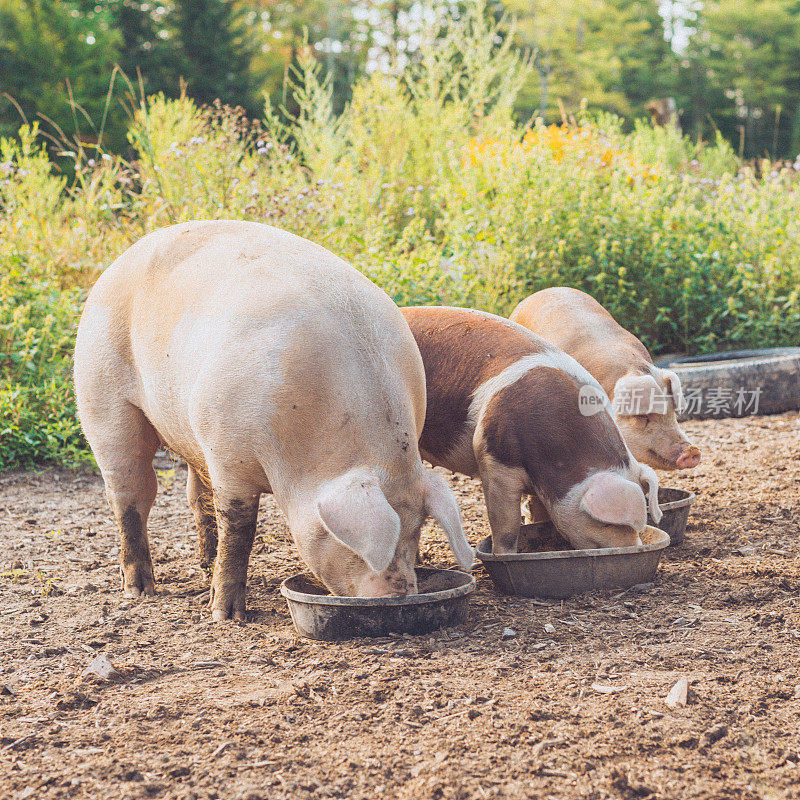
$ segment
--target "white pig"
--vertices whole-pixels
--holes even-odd
[[[625,440],[634,456],[639,460],[655,468],[665,470],[683,469],[697,466],[701,458],[700,450],[690,442],[679,426],[676,417],[683,403],[680,380],[674,372],[656,367],[649,353],[640,340],[620,326],[599,302],[584,292],[570,288],[559,287],[538,291],[520,303],[512,313],[510,319],[524,326],[572,356],[597,379],[611,399],[617,422]]]
[[[421,352],[428,382],[428,411],[419,446],[424,459],[453,471],[482,479],[494,553],[516,552],[520,530],[520,502],[524,494],[539,500],[557,528],[577,548],[636,545],[647,521],[646,489],[651,513],[656,522],[662,517],[657,502],[658,480],[653,470],[632,458],[609,411],[601,405],[591,416],[581,413],[581,393],[586,387],[608,404],[608,399],[596,380],[576,361],[521,326],[487,312],[445,307],[413,307],[402,309]]]
[[[293,539],[307,565],[336,595],[401,596],[416,592],[414,562],[421,526],[427,514],[440,522],[461,565],[470,566],[474,555],[464,536],[456,501],[445,481],[423,466],[416,446],[425,418],[426,398],[423,364],[407,324],[390,298],[356,270],[320,246],[267,225],[237,221],[193,221],[158,230],[135,243],[106,270],[91,291],[79,327],[75,355],[75,381],[80,419],[99,466],[121,534],[122,586],[127,595],[155,594],[146,522],[158,488],[151,460],[162,443],[189,462],[188,494],[198,526],[203,560],[213,567],[210,604],[214,620],[244,619],[246,574],[261,493],[272,492],[286,516]]]

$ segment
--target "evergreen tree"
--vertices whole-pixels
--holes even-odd
[[[262,104],[258,94],[260,81],[250,68],[259,43],[247,23],[245,10],[229,0],[175,0],[173,22],[184,60],[182,74],[187,83],[188,94],[200,104],[210,104],[218,99],[225,104],[242,106],[250,116],[260,114]]]
[[[145,97],[161,91],[169,96],[178,96],[181,70],[184,62],[180,50],[176,47],[175,34],[169,23],[169,16],[165,7],[135,0],[113,0],[112,7],[114,22],[122,37],[119,65],[131,81],[137,86],[140,75]]]
[[[690,100],[690,108],[697,128],[708,118],[747,157],[796,155],[800,140],[800,4],[795,0],[720,0],[704,4],[695,30],[689,42],[685,68],[695,79]]]
[[[105,142],[120,145],[119,107],[109,106],[110,118],[106,112],[106,101],[111,75],[119,53],[119,35],[97,20],[90,20],[79,14],[73,14],[74,5],[53,0],[0,0],[0,92],[12,96],[30,123],[44,114],[54,125],[44,120],[43,126],[56,136],[58,128],[69,137],[76,136],[86,141],[95,140],[100,134],[101,121],[106,115]],[[13,135],[22,123],[18,108],[5,97],[0,97],[0,132]]]

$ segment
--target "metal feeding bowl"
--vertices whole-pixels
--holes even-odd
[[[475,553],[497,589],[504,594],[526,597],[537,597],[563,599],[578,594],[602,589],[625,588],[652,581],[664,549],[670,544],[669,534],[649,525],[640,537],[643,544],[630,547],[617,547],[585,550],[553,549],[553,542],[563,541],[550,521],[521,526],[529,542],[543,541],[549,550],[497,555],[491,553],[491,536],[481,541]]]
[[[658,527],[666,532],[670,538],[670,544],[675,545],[681,543],[684,538],[691,505],[695,499],[695,495],[691,492],[673,488],[659,487],[658,494],[658,502],[663,515]],[[654,521],[648,514],[648,524],[655,525]]]
[[[392,634],[425,634],[435,630],[460,624],[466,620],[470,596],[475,592],[475,577],[462,571],[420,567],[416,569],[419,593],[400,598],[392,597],[373,598],[334,596],[310,574],[300,574],[286,580],[281,585],[281,594],[286,598],[295,629],[302,636],[314,639],[332,641],[361,637],[380,637]]]

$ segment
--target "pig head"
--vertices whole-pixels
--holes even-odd
[[[629,450],[612,415],[608,400],[597,382],[575,362],[562,355],[559,359],[564,372],[559,376],[544,368],[523,380],[531,400],[558,402],[558,421],[549,412],[550,424],[543,417],[527,435],[527,450],[531,455],[526,470],[532,490],[561,534],[576,548],[583,549],[640,545],[640,535],[646,526],[648,511],[657,523],[663,516],[658,505],[658,478],[651,467],[638,461]],[[588,416],[581,411],[580,396],[589,387],[606,401]],[[526,417],[535,419],[539,408],[530,408]]]
[[[393,484],[384,473],[363,467],[358,467],[322,484],[314,496],[288,512],[291,530],[306,563],[331,591],[338,595],[368,597],[396,596],[401,597],[418,592],[414,568],[421,525],[429,515],[442,526],[460,565],[468,569],[474,561],[474,554],[463,534],[460,515],[453,495],[444,479],[429,470],[420,468],[413,480]]]
[[[701,458],[699,449],[690,442],[678,424],[676,413],[682,411],[683,399],[679,377],[672,371],[652,367],[646,374],[629,373],[617,380],[612,393],[612,404],[616,420],[624,438],[633,455],[639,460],[659,469],[668,470],[683,469],[697,466]]]
[[[646,527],[648,510],[655,521],[660,521],[662,514],[657,502],[658,482],[656,475],[650,467],[632,462],[629,469],[622,471],[610,470],[595,472],[571,489],[563,498],[545,505],[555,525],[575,548],[582,549],[605,547],[633,546],[641,543],[640,535]]]

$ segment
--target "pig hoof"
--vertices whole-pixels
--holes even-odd
[[[220,621],[233,620],[239,622],[245,622],[245,587],[237,584],[212,587],[209,606],[212,610],[212,621]]]
[[[152,566],[144,564],[131,564],[126,566],[121,566],[122,586],[124,596],[130,598],[138,598],[142,596],[153,596],[156,594]]]

